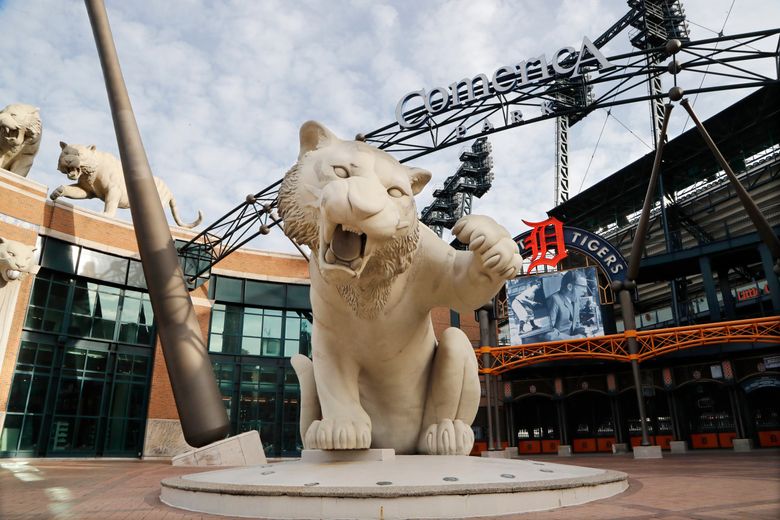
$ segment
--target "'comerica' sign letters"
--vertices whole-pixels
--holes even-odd
[[[473,101],[494,95],[508,92],[522,85],[549,79],[552,73],[557,78],[575,78],[587,72],[615,67],[588,38],[584,36],[579,54],[573,47],[564,47],[553,53],[552,59],[549,63],[545,54],[533,59],[522,61],[516,64],[502,66],[495,70],[491,78],[484,74],[478,74],[471,78],[464,78],[446,87],[436,87],[429,90],[423,89],[407,93],[398,102],[395,113],[398,124],[403,128],[409,129],[418,127],[424,124],[430,116],[445,110],[469,104]]]

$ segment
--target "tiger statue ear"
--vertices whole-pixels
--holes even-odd
[[[338,137],[323,125],[315,121],[307,121],[302,126],[300,130],[300,143],[299,160],[308,152],[329,144],[334,141],[338,140]]]
[[[415,195],[419,194],[422,190],[428,183],[433,175],[430,172],[424,169],[415,167],[411,167],[409,170],[410,182],[413,194]]]
[[[67,147],[68,145],[66,142],[62,141],[60,141],[59,144],[61,149],[63,149]]]

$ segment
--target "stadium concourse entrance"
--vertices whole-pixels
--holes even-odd
[[[685,441],[690,449],[732,449],[734,438],[751,438],[755,447],[780,447],[780,376],[767,374],[766,361],[761,357],[747,357],[737,360],[720,362],[706,361],[690,365],[671,368],[654,367],[643,370],[643,394],[645,402],[651,443],[669,451],[671,441]],[[606,372],[595,368],[579,376],[569,375],[528,378],[510,383],[515,397],[504,400],[510,443],[515,442],[520,454],[556,453],[559,445],[570,445],[574,453],[613,452],[613,445],[619,443],[636,446],[642,441],[638,408],[629,370]],[[755,371],[738,379],[733,372],[751,368]],[[536,375],[540,376],[548,370],[539,369]]]

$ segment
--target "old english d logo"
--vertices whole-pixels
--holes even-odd
[[[532,228],[529,235],[523,240],[523,246],[531,250],[531,263],[528,269],[528,274],[536,267],[540,265],[546,265],[554,267],[563,259],[567,257],[566,247],[564,243],[563,226],[562,222],[552,216],[544,221],[534,223],[523,220],[522,222]],[[555,251],[555,255],[548,258],[548,252]]]

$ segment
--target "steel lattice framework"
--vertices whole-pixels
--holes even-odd
[[[587,359],[595,360],[629,362],[634,359],[640,362],[674,351],[716,344],[731,343],[747,343],[756,342],[780,344],[780,317],[773,317],[714,323],[699,325],[633,332],[639,345],[638,353],[633,356],[629,353],[627,340],[629,336],[625,333],[589,338],[500,347],[481,347],[476,350],[480,373],[499,374],[521,367],[558,360]],[[489,353],[490,366],[484,366],[483,353]]]
[[[780,28],[686,42],[672,60],[662,46],[606,57],[615,66],[570,80],[562,79],[551,73],[548,78],[521,85],[506,93],[496,93],[450,110],[445,110],[428,117],[422,128],[405,129],[397,121],[364,135],[365,141],[393,154],[403,163],[440,150],[495,133],[562,116],[575,121],[598,109],[665,98],[667,93],[647,94],[647,81],[656,81],[665,76],[675,84],[684,79],[686,95],[758,87],[780,82]],[[217,262],[249,241],[281,223],[274,212],[280,179],[251,197],[179,248],[180,256],[185,259],[185,273],[192,286]],[[594,43],[598,48],[633,20],[630,12]],[[703,75],[719,78],[719,84],[711,86],[687,87],[702,84]],[[422,112],[422,108],[410,113],[409,118],[419,117]]]

